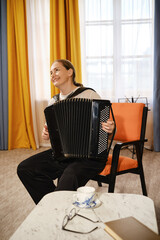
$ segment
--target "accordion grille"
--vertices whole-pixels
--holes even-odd
[[[108,148],[108,133],[103,130],[102,129],[100,126],[99,130],[99,134],[98,149],[98,154],[100,154]],[[100,116],[100,123],[105,122],[109,119],[109,113],[110,109],[109,106],[105,106],[105,107],[102,111],[101,109]]]

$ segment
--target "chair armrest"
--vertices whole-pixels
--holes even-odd
[[[117,142],[115,146],[116,146],[117,144],[118,148],[122,148],[123,146],[132,145],[136,145],[140,143],[143,143],[148,141],[148,139],[143,139],[145,140],[138,140],[127,142],[120,143],[122,142]],[[115,148],[115,147],[114,146],[114,148]]]
[[[113,152],[112,156],[113,154],[114,160],[115,158],[117,162],[119,157],[120,151],[122,148],[122,147],[130,145],[133,145],[138,146],[140,144],[144,144],[142,143],[149,141],[146,139],[142,140],[139,140],[127,142],[120,143],[122,142],[117,142],[115,146],[114,147]]]

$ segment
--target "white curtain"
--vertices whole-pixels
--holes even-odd
[[[79,0],[80,21],[81,37],[82,63],[82,70],[83,84],[93,88],[105,99],[109,99],[113,102],[126,101],[128,97],[130,101],[134,100],[146,103],[146,98],[148,99],[149,105],[149,109],[151,109],[148,114],[147,133],[146,135],[149,139],[149,149],[152,145],[153,134],[152,113],[153,76],[153,0]]]
[[[26,0],[27,16],[27,21],[28,43],[29,70],[30,87],[31,97],[32,112],[34,129],[34,133],[36,141],[37,149],[41,145],[45,145],[46,143],[42,141],[41,134],[43,126],[45,121],[44,114],[44,109],[47,105],[50,98],[50,38],[50,0],[41,1],[39,0]]]

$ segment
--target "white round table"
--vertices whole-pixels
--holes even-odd
[[[93,209],[80,209],[79,213],[92,219],[93,220],[100,219],[103,223],[93,223],[89,221],[77,216],[73,220],[69,221],[66,227],[73,230],[77,230],[86,231],[90,230],[96,226],[100,227],[91,233],[87,234],[81,234],[69,232],[62,230],[62,224],[64,216],[69,213],[69,212],[74,206],[72,203],[72,197],[75,192],[71,191],[58,191],[53,193],[47,194],[32,211],[12,236],[9,240],[51,240],[69,240],[80,239],[87,240],[114,239],[104,231],[104,222],[110,221],[130,216],[134,217],[155,232],[158,233],[158,230],[156,218],[154,205],[153,201],[149,198],[142,195],[130,194],[106,193],[98,194],[99,200],[101,201],[101,205],[98,207]],[[75,209],[79,211],[79,207]]]

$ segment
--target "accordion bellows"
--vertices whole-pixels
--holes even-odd
[[[54,157],[58,159],[71,158],[89,158],[106,159],[108,152],[108,133],[102,130],[101,122],[106,122],[109,117],[110,111],[110,101],[106,100],[94,100],[78,98],[70,98],[72,99],[63,100],[56,103],[48,107],[44,111],[45,115],[49,133],[51,145],[54,153]]]

